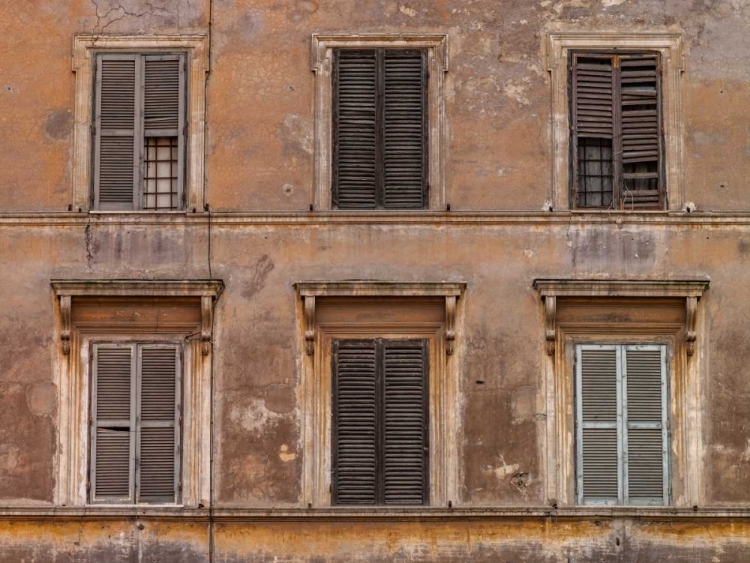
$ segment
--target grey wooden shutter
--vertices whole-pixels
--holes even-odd
[[[141,74],[141,60],[138,55],[112,54],[99,54],[97,58],[97,84],[95,100],[94,171],[94,184],[95,206],[103,210],[127,210],[134,208],[140,174],[140,153],[141,135],[140,126],[141,98],[140,94]]]
[[[333,469],[332,488],[332,504],[375,504],[377,500],[377,476],[379,468],[378,451],[376,361],[376,343],[372,340],[335,340],[333,344],[333,403],[332,462]]]
[[[91,502],[132,502],[134,485],[133,463],[135,446],[134,440],[135,418],[134,398],[135,394],[134,383],[135,364],[133,346],[108,344],[94,346],[92,389],[91,446]]]
[[[621,195],[625,209],[636,208],[663,208],[665,204],[665,194],[663,178],[661,120],[661,87],[659,58],[657,54],[620,55],[619,81],[620,80],[622,174]]]
[[[334,55],[333,98],[333,206],[340,209],[418,209],[426,207],[427,197],[427,75],[426,52],[418,50],[379,49],[375,50],[336,50]]]
[[[571,145],[574,182],[573,183],[572,204],[579,207],[607,208],[613,205],[614,192],[613,141],[616,135],[615,125],[617,120],[614,114],[615,104],[615,89],[612,60],[609,56],[598,56],[592,55],[574,55],[571,75],[572,89],[571,118],[573,135]]]
[[[426,95],[427,89],[426,52],[417,50],[384,50],[383,168],[383,189],[384,207],[390,209],[420,209],[426,206],[427,150],[427,116]]]
[[[385,339],[383,346],[384,401],[383,406],[383,504],[407,504],[423,505],[429,503],[428,445],[429,439],[428,367],[427,342],[423,340],[394,341]]]
[[[625,481],[626,504],[667,504],[669,496],[668,477],[668,448],[666,350],[664,346],[653,345],[649,346],[625,346],[623,379],[625,388],[624,429],[624,441],[626,452]]]
[[[143,130],[146,144],[149,138],[169,138],[170,142],[176,143],[177,160],[175,170],[171,171],[169,177],[175,177],[176,181],[172,193],[168,196],[162,192],[158,195],[150,194],[151,201],[146,201],[145,192],[140,206],[147,209],[163,209],[168,208],[177,209],[183,206],[186,133],[185,116],[185,69],[186,63],[184,55],[174,54],[170,55],[144,55],[144,93]],[[171,183],[167,178],[155,181]]]
[[[180,360],[178,347],[168,345],[139,345],[138,415],[137,450],[137,502],[160,503],[175,503],[178,497],[179,475],[179,430],[180,404],[178,399],[180,395]]]
[[[615,346],[595,345],[578,345],[576,352],[577,448],[578,502],[582,504],[616,504],[622,497],[621,485],[622,461],[619,452],[622,413],[620,403],[621,388],[618,376],[621,361],[619,348]]]
[[[334,175],[333,204],[340,209],[375,209],[378,204],[378,186],[380,179],[377,123],[379,119],[379,109],[377,97],[377,60],[375,51],[336,50],[334,54],[334,107],[333,111],[334,139],[333,171]]]

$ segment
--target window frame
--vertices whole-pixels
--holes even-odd
[[[444,164],[447,144],[445,136],[444,76],[448,69],[448,36],[444,34],[416,34],[312,34],[311,66],[315,76],[315,166],[314,185],[311,204],[314,210],[323,211],[333,210],[333,79],[333,52],[337,49],[384,49],[425,50],[427,54],[427,145],[426,149],[428,200],[422,209],[399,210],[387,209],[363,210],[334,210],[338,213],[393,213],[404,212],[421,213],[431,210],[444,210],[446,205]]]
[[[579,213],[613,213],[613,210],[576,208],[571,205],[571,122],[570,115],[571,99],[569,63],[570,52],[654,52],[660,54],[662,70],[661,79],[662,91],[663,163],[666,204],[661,210],[635,209],[626,213],[660,213],[681,209],[685,201],[684,168],[684,133],[682,107],[682,74],[684,70],[684,39],[683,32],[656,30],[625,32],[614,30],[590,31],[569,29],[565,30],[550,30],[543,36],[543,50],[548,70],[551,76],[551,124],[552,182],[550,191],[547,196],[552,203],[555,210],[570,210]]]
[[[208,53],[208,40],[207,35],[121,36],[80,34],[73,38],[73,71],[76,75],[75,88],[75,118],[72,163],[72,183],[71,206],[72,210],[102,213],[185,213],[194,209],[202,210],[205,197],[205,104],[206,100],[205,81],[209,68]],[[183,175],[183,202],[178,210],[145,210],[136,208],[125,210],[96,210],[94,194],[94,137],[93,132],[95,113],[95,60],[98,53],[115,54],[143,54],[164,55],[184,53],[187,65],[185,73],[185,103],[184,122],[186,127]]]

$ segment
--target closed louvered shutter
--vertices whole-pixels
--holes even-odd
[[[97,89],[95,109],[95,177],[94,185],[96,205],[101,210],[128,210],[133,208],[136,197],[140,173],[140,110],[141,58],[137,55],[99,55],[97,59]]]
[[[141,345],[139,349],[140,376],[139,381],[139,420],[137,440],[138,461],[137,480],[138,502],[165,503],[175,503],[178,493],[179,473],[179,401],[179,355],[176,347]]]
[[[667,475],[665,464],[667,457],[667,391],[665,350],[663,346],[626,346],[625,350],[624,373],[626,403],[625,414],[626,423],[624,440],[627,445],[626,469],[625,473],[627,481],[626,491],[629,504],[665,504],[668,498]]]
[[[338,340],[333,343],[333,438],[332,451],[333,473],[333,504],[377,504],[377,477],[379,468],[378,451],[378,419],[376,347],[375,341]]]
[[[655,55],[622,55],[620,59],[621,144],[622,156],[622,177],[621,196],[625,208],[662,208],[664,197],[661,156],[662,152],[661,119],[661,100],[659,58]]]
[[[426,52],[419,50],[336,50],[334,56],[334,76],[333,123],[334,143],[333,166],[333,205],[340,209],[420,209],[426,207],[427,195],[427,79]]]
[[[578,495],[580,503],[616,504],[620,498],[619,483],[620,466],[618,459],[620,410],[618,405],[619,391],[618,373],[620,361],[619,352],[616,346],[606,346],[587,345],[577,347],[577,377]]]
[[[92,497],[93,502],[133,502],[133,471],[132,462],[135,445],[133,441],[135,424],[134,401],[134,360],[133,347],[129,345],[99,345],[94,348],[92,404],[91,447],[92,467],[91,475]]]
[[[384,342],[383,372],[384,376],[384,403],[383,504],[412,504],[419,505],[428,504],[429,498],[428,475],[428,418],[427,367],[428,363],[426,341],[385,341]]]
[[[625,209],[646,208],[658,209],[665,207],[665,193],[662,169],[661,103],[659,54],[616,54],[578,53],[573,56],[571,71],[572,98],[571,103],[573,187],[572,200],[576,207]]]
[[[332,503],[336,505],[358,504],[369,505],[420,505],[429,503],[428,440],[428,377],[427,342],[422,340],[378,340],[336,340],[333,344],[333,438],[332,450],[333,470]]]

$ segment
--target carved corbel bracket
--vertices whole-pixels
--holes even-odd
[[[551,296],[549,295],[544,298],[545,314],[545,342],[547,355],[553,356],[555,352],[556,328],[556,320],[557,306],[556,296]]]
[[[446,332],[445,337],[446,343],[446,351],[447,355],[452,355],[455,350],[455,344],[456,336],[455,323],[456,311],[457,297],[453,295],[450,295],[445,297],[446,313]]]
[[[305,331],[305,342],[306,352],[308,356],[314,356],[315,340],[315,296],[307,295],[304,298]]]
[[[61,333],[62,352],[66,355],[70,354],[71,326],[71,309],[72,297],[69,295],[64,295],[60,297],[60,305],[62,326]]]
[[[693,356],[695,352],[696,340],[697,340],[696,321],[697,304],[698,298],[694,296],[690,296],[686,298],[686,334],[685,338],[686,352],[688,356]]]
[[[212,348],[213,326],[213,297],[209,295],[201,297],[201,350],[203,355],[209,355]]]

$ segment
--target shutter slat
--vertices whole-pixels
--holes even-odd
[[[424,51],[384,50],[384,204],[386,208],[399,209],[419,209],[425,206],[424,196],[426,121],[426,74],[424,68]]]
[[[176,452],[178,355],[176,348],[142,346],[140,352],[140,400],[139,483],[138,497],[140,502],[174,502],[176,491]]]
[[[384,503],[389,504],[427,504],[428,479],[427,466],[428,423],[427,402],[427,366],[425,341],[384,341]]]
[[[132,361],[131,348],[127,347],[108,348],[100,346],[97,350],[96,377],[96,411],[98,420],[130,420],[131,396],[131,369]]]
[[[97,157],[95,181],[97,185],[98,205],[105,208],[132,208],[135,178],[135,143],[137,96],[136,87],[136,58],[111,58],[101,54],[99,59],[100,69],[99,95],[97,99],[98,113],[96,136]]]
[[[95,496],[96,500],[110,499],[115,500],[127,500],[130,496],[130,470],[131,466],[130,445],[130,431],[125,429],[96,428],[96,443],[95,466],[96,477],[95,484]]]
[[[336,71],[334,93],[334,202],[339,209],[373,209],[377,206],[376,155],[376,51],[361,51],[339,50],[336,54]]]
[[[591,58],[587,59],[579,58],[573,68],[575,88],[573,94],[576,113],[575,118],[575,127],[576,133],[579,137],[612,138],[613,132],[612,110],[613,104],[612,69],[611,60],[605,58],[599,59]]]
[[[333,460],[334,471],[333,480],[333,504],[376,504],[377,437],[376,430],[376,349],[374,341],[360,341],[342,340],[334,342],[334,422],[333,433],[334,437]]]
[[[664,496],[664,446],[663,423],[665,403],[663,390],[662,353],[661,348],[642,349],[625,348],[627,391],[628,494],[631,499],[639,497],[661,501]],[[646,423],[654,428],[637,427]]]

